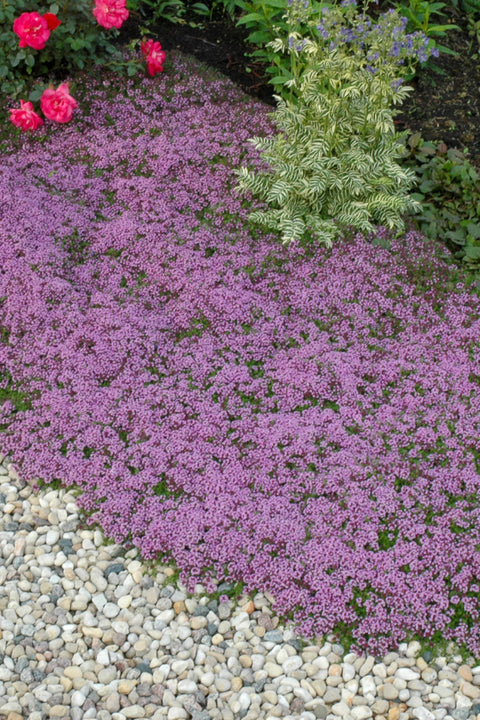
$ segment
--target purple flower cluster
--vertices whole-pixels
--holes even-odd
[[[326,248],[283,247],[275,237],[250,232],[247,221],[249,210],[233,192],[232,166],[260,162],[245,140],[269,131],[266,108],[244,97],[228,81],[197,75],[193,63],[178,58],[171,72],[108,98],[110,87],[88,85],[92,114],[79,115],[78,124],[46,131],[43,144],[30,137],[3,157],[0,172],[0,374],[31,398],[30,410],[3,406],[3,421],[11,423],[0,440],[29,482],[59,480],[82,489],[80,504],[114,540],[136,546],[144,558],[175,558],[185,583],[244,580],[247,589],[270,590],[281,614],[292,617],[299,631],[309,636],[351,626],[356,646],[381,654],[412,633],[428,637],[437,632],[480,652],[478,565],[480,541],[479,480],[480,436],[480,303],[460,285],[447,292],[449,271],[419,236],[411,232],[386,249],[358,236]]]
[[[379,68],[390,68],[397,72],[403,69],[403,66],[417,62],[426,62],[430,56],[438,57],[439,51],[422,32],[406,33],[407,19],[398,15],[398,11],[392,9],[380,15],[375,23],[367,16],[358,13],[355,1],[343,0],[338,7],[322,7],[321,12],[321,23],[312,15],[311,23],[316,29],[320,43],[330,38],[329,49],[347,48],[349,53],[353,53],[360,59],[367,60],[366,68],[375,73]],[[371,66],[373,56],[376,63]]]

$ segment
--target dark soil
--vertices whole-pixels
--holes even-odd
[[[424,139],[435,142],[443,141],[449,147],[455,147],[461,150],[468,149],[470,161],[480,168],[480,62],[478,40],[469,36],[467,19],[461,12],[451,7],[448,11],[448,22],[461,26],[459,30],[450,30],[444,38],[440,38],[438,42],[454,51],[456,56],[444,53],[434,61],[441,74],[428,66],[418,69],[417,76],[409,83],[415,88],[396,117],[396,123],[399,131],[408,129],[414,132],[419,132]],[[263,66],[246,55],[255,49],[247,44],[245,29],[237,26],[226,16],[196,27],[162,20],[149,28],[149,36],[159,40],[166,51],[178,49],[217,69],[228,76],[248,93],[274,106],[273,91]],[[144,24],[141,17],[132,14],[121,30],[120,41],[126,41],[140,36],[139,25]]]

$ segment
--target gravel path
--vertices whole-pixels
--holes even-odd
[[[0,455],[0,712],[0,720],[41,720],[52,718],[74,720],[181,719],[206,720],[272,720],[276,718],[310,720],[466,720],[480,717],[480,667],[464,665],[458,656],[449,661],[419,656],[419,643],[406,644],[383,658],[357,657],[333,642],[303,647],[292,631],[280,624],[271,609],[271,598],[260,594],[243,598],[239,605],[209,600],[201,591],[192,599],[179,584],[167,584],[174,571],[164,566],[153,581],[132,551],[125,553],[118,545],[104,545],[100,531],[80,529],[79,514],[73,493],[63,490],[35,492],[20,480],[6,458]]]

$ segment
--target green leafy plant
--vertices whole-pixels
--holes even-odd
[[[181,21],[186,12],[186,5],[184,0],[128,0],[127,5],[128,9],[139,14],[146,25],[149,26],[157,22],[162,18],[175,23]]]
[[[460,5],[462,9],[467,13],[474,15],[480,16],[480,0],[460,0]]]
[[[243,13],[237,21],[237,26],[244,26],[249,32],[247,40],[250,45],[257,47],[253,52],[247,53],[247,57],[253,58],[266,66],[266,73],[273,76],[272,83],[277,84],[275,77],[284,75],[284,71],[288,69],[284,56],[280,53],[274,51],[270,44],[275,38],[289,32],[289,26],[284,16],[285,14],[286,0],[235,0],[236,7]]]
[[[100,27],[92,13],[92,3],[88,0],[76,0],[70,6],[68,1],[61,3],[35,3],[35,10],[42,14],[48,12],[57,15],[61,23],[51,35],[44,49],[38,51],[29,47],[19,48],[19,37],[13,31],[13,23],[22,13],[32,11],[32,4],[26,0],[0,0],[0,88],[3,93],[15,98],[32,87],[32,79],[41,77],[50,79],[57,76],[63,79],[66,73],[89,67],[93,64],[108,65],[117,71],[125,70],[132,75],[138,70],[133,63],[125,63],[120,51],[111,41],[118,33],[116,29],[105,31]],[[38,99],[38,89],[34,91],[31,100]]]
[[[421,204],[421,209],[413,218],[414,223],[428,238],[444,242],[457,262],[466,269],[476,273],[480,272],[480,175],[467,158],[466,154],[454,148],[448,149],[444,142],[435,143],[423,141],[419,133],[414,133],[406,140],[405,145],[403,165],[416,173],[418,185],[417,191],[411,196]]]
[[[162,19],[178,24],[187,24],[193,28],[199,26],[204,18],[210,21],[219,13],[225,12],[233,19],[236,7],[236,0],[213,0],[207,4],[203,2],[192,2],[188,0],[127,0],[127,7],[140,15],[144,24],[148,27],[153,25]]]
[[[226,13],[233,21],[236,10],[236,0],[212,0],[207,4],[201,2],[197,2],[191,7],[197,14],[206,17],[210,22],[217,15]]]
[[[417,205],[406,196],[414,178],[412,171],[402,169],[394,160],[400,156],[400,148],[394,131],[392,115],[383,103],[388,87],[384,80],[371,75],[367,70],[357,68],[354,58],[342,58],[334,51],[306,72],[300,88],[301,98],[298,104],[288,103],[277,96],[278,106],[273,120],[282,133],[274,138],[253,138],[254,146],[263,151],[262,157],[273,167],[273,172],[255,173],[244,168],[238,171],[241,189],[250,191],[271,206],[268,210],[260,210],[250,214],[250,219],[280,232],[284,245],[307,235],[328,245],[349,225],[368,233],[374,229],[372,220],[400,231],[404,226],[402,215]],[[408,88],[398,91],[405,97]]]
[[[238,169],[239,189],[250,191],[270,207],[250,214],[251,220],[280,232],[283,244],[305,237],[330,245],[334,238],[350,226],[364,232],[372,232],[375,222],[401,232],[404,228],[403,214],[419,209],[419,203],[407,196],[415,177],[413,171],[402,167],[396,162],[402,151],[394,129],[392,105],[403,102],[411,88],[402,86],[402,74],[434,50],[421,32],[406,37],[404,23],[394,11],[387,12],[374,27],[366,16],[357,14],[354,2],[344,2],[341,8],[323,10],[320,23],[303,12],[307,9],[297,1],[287,12],[287,25],[291,28],[300,19],[313,30],[309,38],[291,29],[287,38],[279,38],[272,44],[274,51],[290,54],[290,78],[284,82],[291,95],[286,99],[276,95],[277,109],[272,117],[281,134],[273,138],[255,138],[251,140],[272,170],[256,173],[245,168]]]
[[[468,54],[473,60],[478,60],[480,56],[480,19],[476,20],[474,14],[468,16],[468,33],[470,38],[472,38],[469,49]],[[476,49],[475,52],[472,52],[474,44]]]

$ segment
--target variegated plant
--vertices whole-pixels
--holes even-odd
[[[296,104],[277,97],[277,109],[273,115],[274,122],[281,132],[276,137],[264,138],[255,137],[251,140],[271,167],[271,172],[254,172],[242,167],[238,172],[240,188],[251,192],[269,205],[268,209],[252,212],[250,219],[280,233],[284,244],[308,235],[327,245],[348,225],[365,232],[373,230],[374,222],[400,231],[404,229],[403,214],[417,208],[417,203],[409,199],[408,193],[415,179],[414,172],[402,168],[395,162],[402,152],[394,127],[390,99],[403,100],[409,89],[403,86],[392,87],[391,80],[359,67],[355,59],[331,52],[304,73],[301,84],[300,101]]]
[[[277,107],[271,118],[280,132],[276,137],[256,137],[251,140],[271,169],[265,172],[256,172],[243,167],[237,171],[240,191],[250,191],[268,206],[251,213],[250,219],[280,233],[284,245],[305,236],[329,245],[347,226],[368,233],[379,224],[398,231],[404,230],[404,214],[418,210],[419,204],[408,196],[416,175],[396,162],[403,152],[394,125],[394,105],[403,101],[412,89],[403,84],[401,67],[402,53],[410,61],[416,51],[425,56],[429,51],[421,34],[405,36],[405,24],[390,12],[375,26],[361,16],[357,23],[350,1],[345,12],[351,27],[343,32],[337,17],[323,12],[322,37],[305,37],[293,30],[288,38],[271,43],[278,52],[289,52],[292,58],[292,79],[285,84],[292,90],[290,95],[276,96]]]

